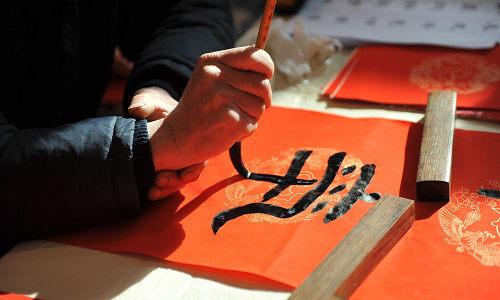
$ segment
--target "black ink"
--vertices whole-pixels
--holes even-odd
[[[406,25],[406,20],[402,19],[395,19],[393,20],[392,20],[388,23],[389,27],[396,26],[402,26]]]
[[[344,15],[342,16],[340,16],[335,19],[336,23],[340,23],[343,24],[347,23],[349,19],[348,16]]]
[[[429,21],[427,20],[423,25],[424,28],[427,29],[432,29],[436,27],[436,25],[434,21]]]
[[[351,6],[356,7],[362,4],[362,0],[350,0],[349,3]]]
[[[345,184],[341,184],[343,185],[340,185],[336,187],[331,190],[330,190],[329,194],[331,195],[339,192],[344,190],[345,189],[347,185]]]
[[[355,165],[347,167],[343,169],[342,168],[341,174],[344,176],[348,175],[355,171],[356,167]]]
[[[320,18],[320,14],[315,12],[310,14],[306,17],[309,19],[314,20],[319,20]]]
[[[457,21],[450,29],[452,30],[450,31],[459,30],[465,30],[466,28],[466,23],[464,22],[459,22]]]
[[[265,181],[278,184],[293,185],[309,185],[318,181],[316,179],[312,180],[300,179],[288,179],[282,176],[273,175],[256,173],[252,173],[246,169],[242,161],[241,154],[241,143],[237,142],[230,148],[229,152],[231,161],[233,165],[240,175],[248,179],[259,181]]]
[[[441,11],[445,9],[446,3],[445,1],[436,1],[435,0],[434,5],[431,9],[432,10],[436,10]]]
[[[375,165],[370,164],[368,165],[364,165],[361,169],[361,174],[347,195],[328,212],[326,214],[324,218],[324,223],[328,223],[333,221],[339,218],[349,211],[354,204],[360,199],[366,202],[374,202],[378,200],[364,192],[369,184],[374,175],[375,171]]]
[[[370,17],[365,21],[367,22],[365,22],[367,26],[372,26],[372,27],[376,24],[377,18],[378,17]]]
[[[323,210],[321,209],[325,208],[329,201],[324,201],[319,203],[312,209],[311,214],[313,214],[317,212]]]
[[[416,5],[417,5],[417,1],[415,0],[407,0],[405,4],[404,5],[404,9],[408,10],[412,10],[415,9]]]
[[[305,194],[290,208],[285,208],[275,205],[264,203],[253,203],[223,211],[215,215],[211,227],[215,235],[221,227],[229,221],[247,214],[261,213],[280,218],[289,218],[294,216],[307,209],[319,196],[323,194],[332,182],[338,171],[346,154],[344,151],[330,156],[326,170],[322,178],[314,188]]]
[[[500,199],[500,192],[499,190],[485,189],[479,189],[478,192],[479,195],[481,195],[492,198],[499,199]]]
[[[280,193],[291,185],[293,184],[288,184],[297,178],[300,173],[305,162],[308,158],[312,152],[312,151],[300,150],[295,153],[295,156],[285,176],[284,177],[285,183],[281,183],[276,186],[265,194],[263,198],[262,202],[265,202],[279,195]],[[317,180],[313,181],[316,182]]]
[[[487,22],[487,24],[483,26],[483,31],[485,32],[491,30],[497,30],[499,29],[499,25],[498,24],[494,24]]]
[[[463,3],[461,8],[460,11],[477,11],[478,7],[477,4],[473,3]]]
[[[375,5],[381,7],[385,7],[389,5],[392,0],[378,0]]]

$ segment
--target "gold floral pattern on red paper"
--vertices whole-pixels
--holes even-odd
[[[456,251],[470,255],[482,264],[486,266],[500,266],[500,231],[499,233],[500,213],[499,200],[476,194],[463,187],[461,190],[453,194],[450,203],[445,206],[438,211],[438,216],[441,227],[448,236],[444,241],[451,245],[456,246]]]
[[[317,203],[328,201],[328,204],[321,210],[327,212],[347,194],[356,181],[360,174],[363,164],[361,160],[348,153],[344,159],[337,175],[325,193],[318,197],[313,204],[309,206],[306,210],[290,218],[277,218],[269,215],[257,213],[244,216],[251,222],[265,222],[277,224],[290,224],[312,219],[318,217],[323,218],[324,214],[318,213],[310,214]],[[228,200],[225,204],[229,209],[248,204],[261,202],[265,193],[272,189],[276,185],[268,182],[248,180],[240,181],[238,177],[232,176],[227,180],[225,191]],[[273,174],[283,176],[285,175],[297,150],[293,148],[281,152],[279,156],[272,157],[264,161],[256,158],[244,164],[251,172],[260,173]],[[321,179],[325,171],[330,156],[341,151],[327,148],[302,148],[313,151],[305,163],[298,177],[302,179]],[[269,200],[267,203],[280,206],[286,208],[293,206],[302,196],[314,187],[316,184],[302,186],[296,185],[289,187],[277,196]],[[344,183],[348,186],[341,192],[331,195],[327,192],[337,186]],[[344,176],[341,175],[341,170],[345,168],[353,165],[357,167],[351,174]],[[237,175],[236,171],[231,175]]]
[[[472,54],[452,54],[426,59],[420,64],[411,68],[410,75],[410,81],[418,86],[422,89],[428,92],[443,90],[452,90],[462,94],[470,94],[482,91],[492,84],[497,83],[500,79],[500,68],[480,56]]]

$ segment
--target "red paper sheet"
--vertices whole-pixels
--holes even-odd
[[[340,99],[353,99],[388,104],[412,105],[425,106],[427,102],[428,93],[439,90],[454,90],[458,93],[457,104],[459,108],[500,110],[500,45],[488,50],[461,50],[435,47],[395,46],[365,46],[358,48],[338,76],[324,87],[324,94]]]
[[[352,119],[314,112],[281,108],[269,108],[259,124],[259,130],[251,137],[243,142],[243,159],[246,167],[252,172],[285,175],[297,149],[313,150],[297,178],[304,179],[322,179],[329,156],[343,152],[347,153],[341,167],[327,190],[302,212],[288,218],[280,218],[262,214],[248,214],[229,221],[214,234],[211,225],[216,215],[223,211],[248,204],[261,202],[264,194],[273,188],[275,184],[244,179],[235,172],[227,153],[212,159],[198,181],[185,187],[182,192],[162,201],[153,203],[145,209],[143,215],[133,220],[52,239],[56,241],[111,252],[127,251],[141,253],[175,262],[252,273],[296,288],[373,205],[359,199],[345,215],[332,222],[324,223],[323,219],[329,210],[355,188],[362,166],[373,164],[376,172],[364,192],[376,196],[375,192],[415,199],[415,184],[422,130],[422,125],[382,119]],[[478,195],[479,188],[500,189],[499,155],[500,135],[456,130],[453,167],[452,201],[443,207],[439,204],[417,203],[417,219],[409,231],[353,295],[353,299],[491,299],[500,294],[500,234],[498,230],[500,215],[500,200]],[[266,203],[289,208],[317,184],[305,186],[291,186]],[[330,196],[329,191],[345,183],[346,189]],[[356,165],[354,173],[342,175],[342,169]],[[316,213],[311,213],[319,202],[327,206]]]
[[[4,292],[0,291],[0,300],[40,300],[42,299],[34,298],[27,296],[11,293]]]

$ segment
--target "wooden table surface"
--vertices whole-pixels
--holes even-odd
[[[147,299],[263,299],[288,299],[292,290],[263,282],[256,283],[252,277],[235,279],[222,272],[215,273],[209,270],[189,268],[138,254],[112,254],[44,241],[39,240],[20,243],[0,260],[0,291],[8,292],[46,299]],[[354,118],[365,117],[375,117],[414,122],[421,122],[425,111],[418,111],[412,108],[387,106],[371,103],[336,101],[320,95],[320,90],[324,83],[338,72],[353,49],[347,48],[329,60],[323,68],[314,70],[313,75],[301,84],[290,86],[278,72],[273,79],[273,105],[320,111]],[[500,124],[458,118],[456,124],[456,128],[500,133]],[[237,41],[237,45],[248,45],[254,43],[257,23]]]

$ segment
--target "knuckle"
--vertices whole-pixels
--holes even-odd
[[[258,51],[257,51],[251,55],[252,63],[261,65],[262,70],[263,68],[263,73],[266,77],[270,79],[274,74],[274,64],[272,59],[270,55],[264,50],[260,50]]]
[[[202,54],[198,59],[197,63],[200,64],[205,64],[212,60],[213,59],[213,55],[210,53],[204,53],[206,54]]]
[[[204,74],[205,74],[210,77],[214,78],[218,78],[219,77],[221,73],[221,69],[218,67],[214,65],[205,65],[204,67],[203,65],[203,70]]]

